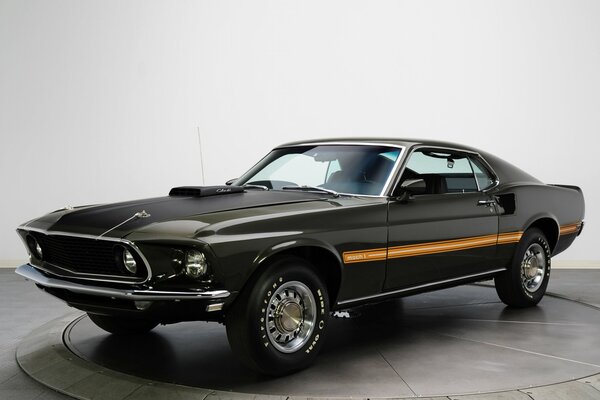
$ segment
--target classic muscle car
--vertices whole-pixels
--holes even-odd
[[[280,376],[306,367],[315,359],[326,337],[330,313],[368,303],[493,278],[499,298],[510,307],[535,306],[544,296],[551,271],[551,257],[567,249],[583,229],[584,197],[576,186],[545,184],[512,165],[488,153],[456,144],[429,141],[390,139],[339,139],[290,143],[275,148],[245,174],[223,186],[175,187],[167,196],[115,204],[64,208],[24,224],[17,228],[31,259],[16,271],[41,289],[86,313],[97,326],[114,334],[143,334],[158,325],[193,320],[224,322],[230,345],[243,363],[262,373]]]

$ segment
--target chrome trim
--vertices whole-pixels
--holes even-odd
[[[585,223],[582,219],[581,223],[581,227],[580,225],[579,232],[577,233],[577,237],[582,233]]]
[[[494,183],[490,186],[489,187],[482,190],[482,193],[485,193],[497,187],[500,183],[500,181],[497,174],[489,163],[481,154],[477,154],[478,158],[484,163],[484,165],[493,176],[494,180]]]
[[[340,193],[330,189],[307,185],[304,185],[300,186],[284,186],[280,189],[285,190],[294,190],[298,191],[317,192],[322,192],[327,193],[333,195],[335,199],[336,198],[340,196]]]
[[[477,176],[474,170],[473,163],[474,162],[470,159],[472,158],[468,158],[469,165],[473,174],[474,179],[476,183],[477,191],[480,192],[482,191],[478,181]]]
[[[97,235],[81,234],[59,231],[50,231],[43,229],[22,226],[17,227],[17,231],[21,230],[27,232],[33,231],[50,236],[64,236],[114,242],[126,244],[134,250],[142,260],[147,270],[147,278],[144,280],[140,280],[126,279],[129,277],[117,275],[111,275],[95,274],[76,272],[63,267],[48,263],[59,269],[72,273],[74,276],[68,278],[85,280],[89,280],[116,283],[142,284],[148,282],[152,277],[152,272],[148,261],[144,255],[135,244],[135,243],[126,239],[119,238],[105,237],[99,239]],[[35,267],[52,274],[57,274],[42,267],[44,266],[35,265]],[[108,277],[111,278],[119,278],[118,280],[112,279],[104,279]],[[91,278],[86,278],[87,275]]]
[[[475,278],[480,276],[484,276],[504,271],[506,271],[506,268],[501,268],[481,273],[463,276],[455,278],[424,284],[415,286],[382,293],[346,300],[337,302],[337,305],[342,305],[361,301],[366,300],[389,296],[413,290],[416,290],[429,287],[462,280],[466,279]]]
[[[317,146],[322,145],[351,145],[372,146],[376,146],[393,147],[405,149],[406,145],[401,145],[390,143],[380,142],[376,142],[342,141],[324,141],[322,142],[306,142],[294,144],[277,146],[275,149],[281,148],[285,148],[303,146],[309,146],[313,145]]]
[[[406,158],[406,154],[407,152],[405,146],[393,146],[401,149],[399,156],[395,163],[394,167],[390,173],[386,182],[381,192],[380,191],[380,196],[385,196],[388,192],[391,185],[398,171]]]
[[[478,206],[488,206],[486,207],[492,206],[496,204],[496,201],[491,199],[489,200],[479,200],[477,203]]]
[[[24,264],[16,269],[16,273],[44,287],[68,290],[73,292],[91,295],[137,301],[178,300],[185,299],[194,300],[227,298],[231,293],[226,290],[202,291],[161,291],[150,289],[141,290],[129,289],[119,289],[96,286],[90,286],[54,278],[45,275],[29,264]]]

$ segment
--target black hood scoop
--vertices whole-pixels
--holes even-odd
[[[244,188],[241,186],[231,186],[221,185],[219,186],[185,186],[172,188],[169,193],[169,196],[174,197],[203,197],[244,192]]]

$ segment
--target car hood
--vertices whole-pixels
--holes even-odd
[[[104,205],[85,207],[72,210],[54,212],[25,224],[24,229],[30,228],[43,230],[97,236],[116,237],[120,238],[151,224],[174,220],[190,219],[196,216],[211,213],[291,203],[320,201],[327,200],[331,196],[318,193],[271,191],[245,191],[247,192],[225,194],[203,197],[164,197],[145,199]],[[135,213],[146,212],[147,217],[134,217]]]

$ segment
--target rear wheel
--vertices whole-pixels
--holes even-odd
[[[147,320],[139,319],[110,316],[88,313],[87,315],[92,321],[96,325],[102,329],[110,333],[120,335],[137,335],[147,333],[158,325],[158,323]]]
[[[550,247],[546,238],[542,231],[536,228],[531,228],[524,233],[518,245],[509,269],[495,277],[495,285],[498,295],[503,302],[509,306],[522,308],[537,305],[544,295],[549,281],[551,266],[551,254]]]
[[[226,315],[226,325],[228,338],[232,349],[244,364],[261,373],[269,375],[284,375],[305,368],[314,361],[322,345],[328,321],[329,304],[326,286],[310,264],[302,258],[288,256],[274,262],[253,282],[241,294]]]

